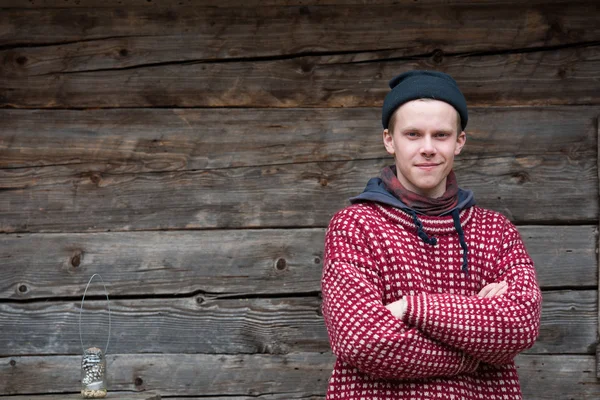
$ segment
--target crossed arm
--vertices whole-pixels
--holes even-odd
[[[415,379],[439,376],[450,376],[476,371],[479,361],[461,351],[429,338],[419,330],[398,320],[383,305],[379,280],[368,268],[369,262],[359,257],[357,263],[340,260],[335,253],[327,259],[322,283],[323,295],[322,308],[333,352],[341,359],[350,365],[374,377],[389,379]]]
[[[482,287],[477,295],[467,296],[444,294],[424,294],[409,296],[388,305],[383,304],[383,283],[368,249],[355,241],[356,234],[337,229],[334,223],[326,236],[331,250],[327,253],[322,283],[323,295],[323,312],[334,353],[347,363],[372,376],[393,379],[410,379],[440,376],[451,376],[475,371],[480,362],[499,364],[511,362],[516,354],[533,344],[539,328],[539,310],[541,298],[531,262],[515,229],[508,229],[506,241],[498,259],[502,279]]]
[[[493,282],[485,286],[477,295],[478,297],[483,298],[491,298],[504,295],[509,287],[505,281],[497,282]],[[389,304],[385,306],[392,314],[395,317],[402,320],[406,312],[408,305],[405,297],[399,300]]]

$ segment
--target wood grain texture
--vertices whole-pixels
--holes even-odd
[[[127,0],[127,8],[176,9],[190,7],[242,7],[277,6],[281,7],[292,6],[322,6],[365,5],[365,0],[219,0],[188,0],[184,2],[172,3],[154,2],[146,0]],[[123,0],[107,0],[103,1],[93,0],[75,0],[71,1],[59,0],[31,0],[27,1],[17,0],[0,0],[0,8],[29,9],[60,8],[116,8],[123,7]],[[418,5],[427,6],[473,5],[473,0],[418,0]],[[415,0],[369,0],[368,5],[393,5],[400,7],[415,7]],[[530,0],[526,4],[537,5],[543,5],[554,4],[559,5],[579,3],[595,3],[589,0]],[[522,5],[514,0],[485,0],[487,5]]]
[[[0,283],[0,298],[15,300],[53,298],[80,297],[91,274],[99,273],[108,284],[111,296],[199,295],[216,296],[275,295],[314,293],[320,291],[320,284],[325,228],[314,229],[252,230],[224,230],[173,232],[142,232],[75,234],[25,234],[0,236],[0,259],[2,263],[2,279]],[[520,226],[519,230],[529,252],[535,263],[540,284],[546,290],[561,288],[595,288],[597,280],[596,243],[596,228],[592,226]],[[100,286],[92,285],[90,294],[101,296]]]
[[[538,354],[563,354],[574,353],[594,355],[596,353],[598,316],[597,291],[576,291],[559,291],[543,292],[543,298],[540,334],[535,344],[527,353]]]
[[[134,355],[109,355],[108,362],[110,389],[117,391],[153,390],[163,396],[191,396],[214,399],[232,398],[244,400],[265,394],[270,399],[323,398],[330,373],[333,366],[332,354],[296,353],[284,356],[244,355],[229,356],[207,355],[146,354]],[[595,376],[595,356],[585,355],[521,355],[516,359],[524,398],[545,400],[566,399],[594,399],[600,397],[600,386]],[[56,392],[66,387],[78,388],[78,382],[80,358],[76,356],[32,357],[21,357],[0,358],[0,394],[7,394]]]
[[[538,400],[577,399],[593,400],[600,397],[600,382],[595,376],[595,363],[594,356],[559,355],[545,356],[536,356],[520,355],[516,361],[524,399]]]
[[[369,63],[359,54],[308,56],[279,60],[199,63],[183,63],[111,70],[105,69],[44,75],[17,77],[10,73],[0,74],[0,107],[25,108],[206,107],[265,107],[270,108],[315,107],[361,107],[380,106],[388,90],[387,81],[398,73],[415,69],[434,69],[449,73],[456,79],[470,106],[509,105],[559,105],[600,104],[600,46],[588,46],[509,54],[411,57],[407,60],[397,60],[395,54],[369,53]]]
[[[325,227],[333,214],[348,204],[347,200],[361,192],[369,179],[378,175],[383,167],[392,163],[388,158],[342,162],[309,163],[192,171],[130,174],[72,173],[70,166],[56,166],[37,169],[35,175],[26,169],[8,169],[0,171],[0,232],[70,232],[236,228]],[[473,190],[479,205],[501,212],[517,223],[595,223],[598,215],[597,189],[598,185],[596,160],[573,160],[567,155],[548,154],[534,157],[519,157],[509,156],[486,159],[469,159],[457,160],[454,168],[461,186]]]
[[[288,354],[296,352],[327,352],[330,348],[324,322],[320,312],[320,300],[316,295],[311,297],[278,298],[220,299],[199,296],[175,299],[113,299],[110,306],[112,325],[109,353],[118,354],[141,353],[266,354]],[[22,303],[0,303],[0,323],[3,327],[0,337],[0,356],[29,355],[78,354],[82,352],[79,337],[79,302],[61,302],[49,301]],[[597,290],[544,292],[540,335],[535,345],[526,352],[532,354],[596,354],[596,332],[598,321]],[[108,336],[108,322],[106,300],[91,301],[86,298],[81,319],[84,347],[103,347]]]
[[[17,51],[17,57],[27,57],[14,65],[15,69],[34,73],[68,72],[104,68],[122,68],[136,65],[168,62],[275,56],[316,52],[320,53],[361,52],[377,50],[391,51],[397,56],[412,56],[440,49],[449,53],[461,53],[532,48],[596,41],[600,39],[599,17],[593,1],[546,4],[529,4],[516,1],[500,4],[471,2],[427,4],[406,1],[402,4],[349,4],[342,2],[285,5],[257,4],[218,4],[188,4],[171,3],[138,5],[118,4],[108,8],[106,4],[89,4],[84,8],[63,2],[61,8],[47,9],[36,2],[36,8],[6,8],[0,16],[0,25],[5,27],[0,36],[0,45]],[[24,49],[25,45],[41,45],[47,49]]]
[[[161,396],[159,394],[147,392],[140,393],[120,392],[116,392],[110,391],[107,397],[108,399],[129,400],[161,400]],[[82,398],[81,394],[71,394],[61,393],[63,394],[46,395],[48,394],[36,395],[12,396],[8,400],[76,400],[81,400]]]
[[[332,354],[306,353],[296,353],[282,356],[258,355],[150,354],[126,355],[107,355],[107,367],[109,390],[126,391],[153,390],[162,396],[185,395],[242,395],[257,396],[261,394],[322,395],[326,387],[326,383],[333,366]],[[0,394],[35,393],[51,393],[71,388],[79,389],[80,357],[72,356],[39,357],[20,357],[0,358]]]
[[[119,354],[142,353],[265,354],[287,354],[295,352],[321,352],[330,351],[325,325],[320,314],[320,300],[316,295],[311,297],[268,299],[243,299],[221,300],[198,297],[171,299],[112,300],[111,305],[112,331],[108,353]],[[50,301],[41,303],[14,304],[0,303],[0,321],[4,321],[0,341],[0,355],[55,354],[81,354],[78,328],[79,304]],[[82,317],[82,329],[85,348],[93,346],[104,347],[108,332],[107,301],[90,301],[86,300]]]
[[[381,158],[387,156],[381,140],[380,108],[336,109],[164,109],[56,110],[0,110],[0,169],[30,167],[26,172],[34,178],[40,166],[67,165],[72,173],[98,172],[111,174],[174,171],[259,166],[280,164]],[[563,154],[573,161],[596,160],[596,129],[597,107],[565,107],[513,108],[469,108],[468,141],[459,158],[472,159],[515,156],[526,161],[528,157]]]
[[[325,229],[305,229],[267,230],[238,230],[216,231],[107,233],[97,234],[8,235],[0,236],[0,257],[3,261],[3,278],[0,282],[0,298],[24,299],[81,296],[84,285],[93,273],[99,273],[109,285],[111,296],[187,295],[200,294],[227,296],[235,295],[302,293],[319,292]],[[555,262],[572,264],[566,260],[575,258],[568,253],[556,258]],[[589,236],[589,228],[575,231]],[[578,270],[587,276],[584,267]],[[584,266],[583,258],[578,258]]]
[[[596,124],[597,132],[597,157],[599,167],[600,165],[600,116],[597,121],[599,122]],[[596,359],[599,367],[600,365],[600,348],[597,348],[597,355]],[[600,379],[600,367],[596,369],[596,377]],[[600,238],[598,238],[598,245],[597,249],[600,249]],[[599,322],[598,331],[600,334],[600,314],[599,317]],[[598,299],[599,305],[599,314],[600,312],[600,298]],[[599,185],[599,199],[600,197],[600,183]],[[599,173],[599,182],[600,180],[600,171]],[[600,286],[600,280],[599,284]],[[600,275],[599,278],[600,279]]]

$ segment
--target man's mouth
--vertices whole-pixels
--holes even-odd
[[[434,163],[420,163],[415,165],[416,167],[427,170],[430,170],[438,166],[440,164]]]

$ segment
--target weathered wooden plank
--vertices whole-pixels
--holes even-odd
[[[34,175],[26,169],[6,169],[0,171],[0,232],[33,232],[228,228],[281,227],[324,227],[334,213],[347,204],[347,199],[361,192],[369,178],[379,175],[382,168],[393,161],[386,159],[294,164],[214,170],[112,175],[95,172],[72,174],[68,165],[39,168]],[[474,190],[480,205],[502,212],[515,222],[540,223],[589,223],[597,221],[598,210],[597,193],[597,168],[595,159],[572,160],[568,155],[551,154],[537,156],[517,157],[509,156],[486,159],[461,159],[454,165],[461,186]]]
[[[519,226],[518,229],[526,245],[528,252],[535,263],[539,284],[544,289],[549,289],[565,287],[575,288],[592,287],[597,280],[598,273],[596,251],[592,244],[597,236],[597,229],[593,226],[578,227],[574,226]],[[580,275],[578,277],[570,276],[574,274]]]
[[[117,354],[137,353],[270,354],[287,354],[295,352],[329,352],[328,336],[320,312],[320,301],[316,295],[311,297],[267,299],[215,299],[200,296],[174,299],[120,299],[111,301],[112,338],[108,351]],[[29,303],[0,303],[0,355],[28,355],[81,354],[79,335],[79,304],[72,302],[45,301]],[[596,290],[544,292],[541,329],[537,343],[526,353],[535,354],[595,354],[598,314]],[[82,317],[82,334],[85,347],[104,347],[108,336],[108,318],[106,301],[86,301]]]
[[[517,365],[524,399],[539,400],[574,399],[595,399],[600,398],[600,382],[595,377],[595,369],[594,356],[559,355],[545,356],[536,356],[522,355],[517,357]]]
[[[365,0],[223,0],[219,1],[211,0],[187,0],[183,8],[190,6],[199,7],[207,6],[212,7],[233,7],[284,6],[319,6],[365,5]],[[0,8],[31,9],[54,8],[115,8],[123,7],[123,0],[107,0],[100,2],[96,0],[78,0],[66,3],[65,0],[38,0],[25,2],[21,0],[0,0]],[[182,4],[155,2],[144,0],[127,0],[127,8],[141,7],[157,9],[166,8],[170,9],[174,8],[179,9]],[[424,6],[457,5],[473,5],[472,0],[419,0],[418,4]],[[395,5],[399,7],[415,6],[415,0],[369,0],[368,5]],[[559,4],[590,3],[590,0],[530,0],[526,4]],[[485,4],[494,5],[521,5],[513,0],[486,0]]]
[[[361,54],[312,56],[280,60],[174,64],[114,70],[98,70],[17,77],[5,73],[0,76],[0,107],[26,108],[147,107],[356,107],[380,106],[388,90],[387,81],[400,72],[416,69],[437,69],[451,74],[457,81],[471,106],[506,105],[559,105],[600,103],[600,46],[584,46],[543,51],[492,55],[412,57],[408,60],[396,60],[388,54],[369,54],[373,62],[363,62]]]
[[[543,47],[600,40],[599,20],[594,2],[572,2],[564,4],[531,4],[515,1],[505,4],[474,3],[430,5],[407,1],[403,4],[330,4],[279,6],[264,4],[252,7],[236,5],[215,7],[211,4],[159,5],[106,7],[106,5],[90,4],[84,9],[63,3],[62,8],[5,9],[0,16],[0,46],[18,50],[4,55],[10,62],[6,65],[8,74],[23,72],[33,75],[41,73],[78,71],[105,68],[122,68],[136,65],[179,61],[284,55],[315,52],[361,52],[366,50],[393,50],[396,57],[428,53],[438,49],[453,53]],[[41,44],[49,48],[22,48],[34,44]],[[503,33],[490,35],[491,30]]]
[[[294,352],[324,352],[329,350],[328,338],[323,319],[320,315],[320,300],[316,295],[311,297],[271,299],[250,299],[218,300],[200,297],[165,299],[113,300],[111,306],[112,339],[109,345],[109,353],[117,354],[138,353],[162,353],[247,354],[259,353],[272,354],[286,354]],[[0,321],[3,327],[0,337],[0,355],[55,354],[81,354],[78,325],[80,304],[49,301],[41,303],[0,303]],[[106,301],[90,301],[86,300],[82,317],[82,327],[84,347],[105,347],[109,328]]]
[[[323,394],[333,363],[331,354],[307,353],[295,353],[281,356],[257,355],[243,355],[165,354],[107,355],[107,371],[110,384],[109,390],[124,391],[152,390],[164,396],[171,395],[240,395],[258,396],[264,394],[315,395]],[[0,394],[41,393],[50,393],[79,389],[80,356],[33,357],[20,357],[0,358]]]
[[[197,231],[175,232],[136,232],[80,234],[29,234],[0,236],[0,258],[2,265],[2,279],[0,283],[0,299],[27,299],[81,296],[86,282],[93,273],[100,273],[108,283],[111,296],[184,295],[201,294],[225,296],[230,295],[306,293],[319,291],[325,228],[314,229]],[[544,289],[594,287],[597,281],[596,230],[594,226],[520,226],[519,230],[536,267],[540,284]]]
[[[64,393],[60,394],[52,394],[48,395],[46,394],[34,395],[12,396],[8,399],[11,400],[81,400],[82,398],[81,394],[67,394]],[[125,392],[112,392],[111,390],[109,398],[123,400],[161,400],[161,396],[159,394],[148,392],[135,393]]]
[[[535,344],[527,353],[536,354],[565,354],[569,353],[588,354],[595,354],[597,338],[598,312],[597,297],[597,291],[567,291],[543,292],[543,298],[540,334]]]
[[[226,397],[244,400],[265,394],[270,399],[323,398],[333,363],[332,354],[297,353],[284,356],[243,355],[231,356],[207,355],[144,354],[132,355],[109,355],[108,371],[112,390],[152,390],[164,396],[199,396],[215,399]],[[524,399],[554,400],[558,398],[581,399],[592,399],[600,397],[600,385],[595,377],[595,361],[593,355],[521,355],[517,359]],[[53,357],[20,357],[0,358],[0,393],[5,394],[58,392],[68,388],[78,388],[80,358],[76,356],[57,356]]]
[[[335,161],[379,158],[386,155],[381,138],[381,110],[377,108],[338,109],[170,109],[50,110],[0,110],[0,168],[32,167],[28,172],[34,177],[38,167],[48,165],[68,165],[72,173],[100,172],[112,174],[221,168],[321,161]],[[522,157],[565,154],[572,160],[595,159],[597,107],[565,107],[519,108],[469,108],[468,141],[460,157],[464,159],[487,158],[510,155]]]
[[[227,295],[297,293],[316,292],[320,290],[324,229],[305,229],[267,230],[239,230],[217,231],[105,233],[98,234],[0,235],[0,258],[3,270],[0,293],[1,298],[27,299],[45,297],[81,296],[83,287],[93,273],[100,273],[109,286],[112,296],[164,294],[187,295],[198,292]],[[562,264],[569,258],[558,256],[555,261]],[[590,276],[581,270],[584,276]]]
[[[598,164],[600,167],[600,116],[596,125],[597,129],[597,139],[598,137],[597,144],[597,154]],[[600,364],[600,348],[597,348],[597,353],[596,360],[599,366]],[[596,368],[596,377],[600,379],[600,368]],[[598,245],[597,249],[600,249],[600,237],[598,240]],[[600,314],[599,317],[599,321],[598,332],[600,332]],[[600,313],[600,298],[598,299],[599,303],[599,315]],[[600,183],[599,185],[599,198],[600,196]],[[599,182],[600,180],[600,171],[599,173]],[[600,282],[599,280],[599,284],[600,286]],[[599,278],[600,280],[600,275]]]

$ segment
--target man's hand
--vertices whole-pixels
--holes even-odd
[[[406,300],[403,298],[399,300],[389,304],[385,306],[392,314],[395,318],[402,319],[407,309],[407,304]]]
[[[503,281],[498,283],[491,283],[487,285],[478,293],[478,297],[485,298],[489,298],[498,297],[504,294],[508,290],[508,286],[506,282]]]

